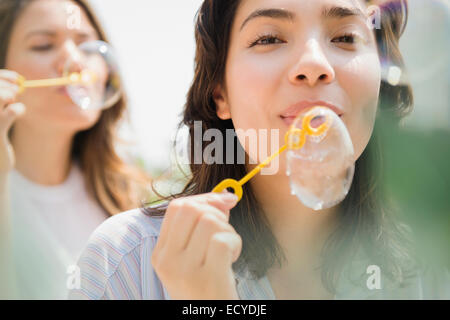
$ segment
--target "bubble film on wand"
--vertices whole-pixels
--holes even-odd
[[[285,144],[276,152],[256,167],[240,180],[226,179],[221,182],[214,188],[212,192],[221,192],[229,188],[233,190],[239,200],[242,198],[243,192],[242,186],[258,173],[274,159],[286,151],[287,167],[286,173],[289,177],[291,191],[304,205],[317,211],[334,206],[343,200],[347,194],[352,183],[354,171],[354,151],[352,141],[345,125],[336,113],[326,107],[316,106],[308,111],[300,114],[293,123],[285,136]]]

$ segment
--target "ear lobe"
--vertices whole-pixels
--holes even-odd
[[[213,99],[216,105],[216,115],[222,120],[226,120],[231,119],[231,114],[229,106],[226,100],[222,90],[221,86],[217,86],[213,93]]]

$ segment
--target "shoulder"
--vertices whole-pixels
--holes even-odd
[[[73,299],[140,299],[145,298],[145,289],[152,290],[152,286],[163,289],[154,273],[150,263],[151,254],[158,239],[163,218],[150,215],[148,210],[136,209],[127,212],[121,213],[108,219],[95,230],[78,262],[81,280],[78,288],[72,290],[69,297]],[[155,298],[162,298],[163,293],[160,289]],[[155,290],[150,294],[155,294]]]
[[[163,219],[162,217],[156,217],[145,213],[144,209],[136,209],[118,214],[109,218],[95,230],[90,239],[90,244],[106,244],[116,249],[120,252],[126,252],[133,248],[140,243],[142,239],[149,237],[158,237]]]

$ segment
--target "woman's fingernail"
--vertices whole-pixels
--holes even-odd
[[[16,115],[19,116],[23,114],[24,114],[25,110],[25,105],[21,103],[14,103],[9,106],[10,109],[13,110]]]
[[[232,202],[234,203],[238,201],[238,197],[234,194],[229,192],[223,192],[225,193],[220,193],[221,196],[224,201],[228,202]]]

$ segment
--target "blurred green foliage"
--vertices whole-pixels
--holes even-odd
[[[393,198],[395,202],[399,207],[402,217],[413,229],[419,256],[426,261],[430,261],[450,267],[450,252],[449,248],[450,240],[450,130],[430,130],[396,129],[394,125],[384,122],[381,141],[383,148],[384,181],[389,197]]]

